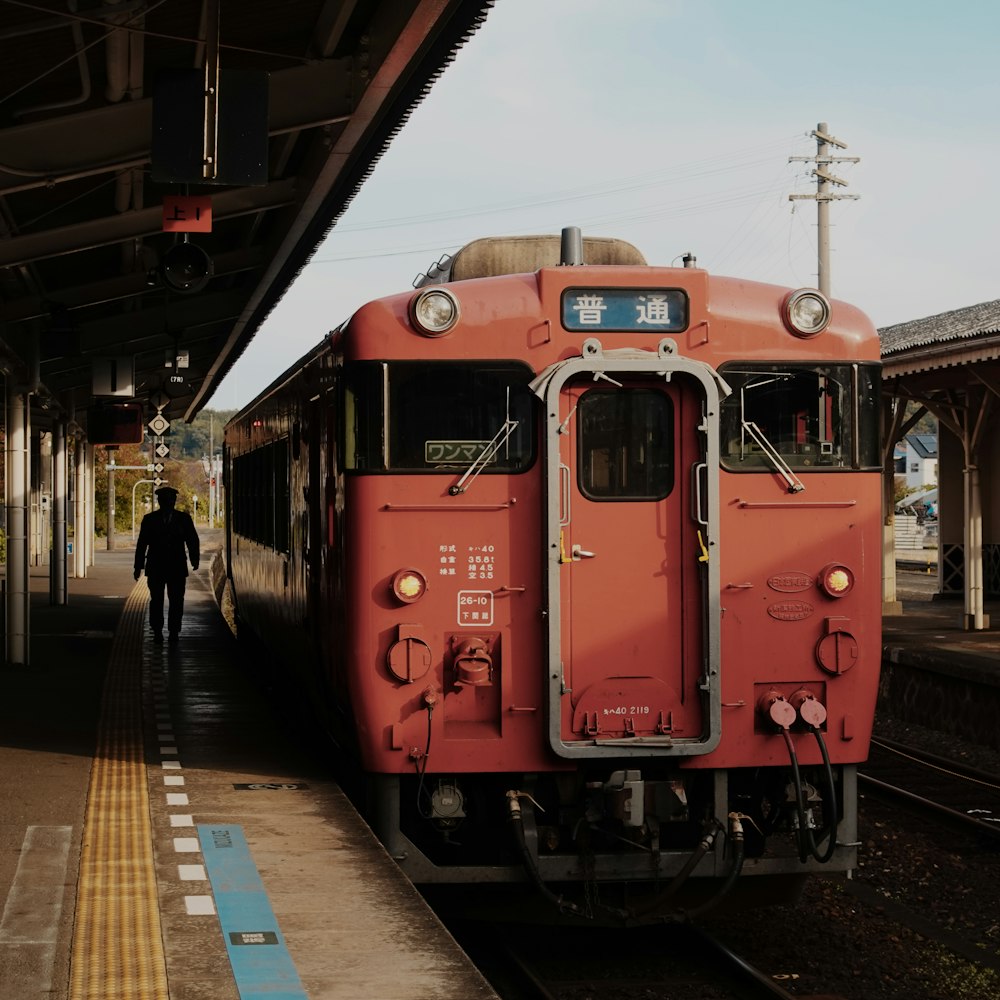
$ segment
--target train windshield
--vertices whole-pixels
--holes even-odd
[[[736,364],[723,367],[720,372],[733,391],[722,406],[721,461],[726,468],[739,471],[756,471],[774,464],[773,453],[791,469],[800,472],[815,470],[881,468],[879,444],[879,369],[877,365],[843,364],[806,365],[796,364]]]
[[[474,463],[482,463],[482,474],[522,472],[532,464],[535,456],[535,400],[527,385],[534,375],[529,367],[513,362],[398,362],[358,362],[345,367],[346,466],[358,471],[427,472],[465,472]]]

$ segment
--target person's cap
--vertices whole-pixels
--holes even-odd
[[[176,497],[178,494],[178,490],[168,485],[164,485],[155,490],[155,495],[158,497],[165,495],[172,495]]]

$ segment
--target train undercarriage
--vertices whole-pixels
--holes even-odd
[[[802,768],[797,779],[789,768],[644,772],[632,766],[531,775],[377,776],[371,785],[373,828],[409,878],[418,884],[531,883],[564,915],[597,918],[592,902],[599,889],[612,918],[635,920],[657,899],[656,912],[673,913],[673,900],[696,899],[696,908],[719,901],[743,875],[798,875],[825,868],[850,869],[856,862],[856,815],[854,806],[856,779],[854,766],[832,768]],[[834,840],[828,835],[831,817],[838,824]]]

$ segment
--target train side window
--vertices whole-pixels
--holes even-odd
[[[387,365],[379,363],[363,363],[345,366],[344,391],[344,463],[346,469],[361,471],[379,471],[384,469],[384,389],[387,376]]]
[[[580,398],[578,409],[578,477],[581,493],[592,500],[603,501],[642,500],[656,501],[665,498],[672,491],[674,478],[673,431],[673,406],[669,396],[657,391],[629,389],[622,391],[591,390]]]
[[[772,466],[766,451],[771,447],[792,470],[800,471],[865,468],[871,449],[872,385],[865,394],[868,401],[859,410],[859,369],[870,367],[847,364],[813,365],[789,364],[724,365],[720,372],[733,390],[722,406],[721,454],[723,466],[735,471],[759,471]]]
[[[237,534],[281,552],[289,552],[290,512],[289,460],[289,442],[286,437],[233,459],[233,484],[236,516],[233,527]]]
[[[290,517],[289,440],[285,438],[273,443],[273,546],[276,551],[287,553],[289,549]]]

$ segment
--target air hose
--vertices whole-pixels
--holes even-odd
[[[824,763],[825,774],[827,779],[828,801],[823,803],[830,817],[830,821],[827,825],[829,832],[829,841],[826,849],[821,855],[808,823],[803,785],[796,753],[790,732],[786,727],[781,730],[788,751],[793,777],[796,799],[796,808],[799,824],[797,840],[800,862],[806,862],[810,855],[819,863],[826,863],[830,861],[836,848],[836,833],[838,822],[834,780],[826,746],[818,727],[811,727],[819,745]]]
[[[711,850],[717,837],[724,829],[719,820],[713,817],[705,826],[700,842],[680,870],[666,887],[649,902],[640,907],[632,908],[632,917],[642,917],[656,910],[665,902],[672,898],[687,880],[703,857]]]
[[[814,842],[812,842],[812,852],[815,859],[822,864],[830,861],[836,848],[836,838],[839,821],[836,798],[836,792],[833,774],[828,752],[819,726],[813,726],[812,730],[822,755],[827,786],[827,800],[824,805],[829,817],[827,828],[829,832],[828,846],[821,856],[817,853]],[[810,833],[810,842],[812,838]]]
[[[590,920],[592,916],[587,910],[551,891],[541,877],[526,841],[520,799],[522,797],[531,798],[528,794],[517,790],[508,790],[506,794],[510,825],[516,845],[520,854],[525,870],[544,898],[553,904],[561,913],[573,915]]]
[[[729,814],[729,838],[733,853],[733,863],[722,884],[715,894],[696,907],[682,912],[683,919],[690,921],[702,916],[716,907],[731,890],[742,871],[745,854],[745,849],[742,823],[743,815],[735,812]]]

